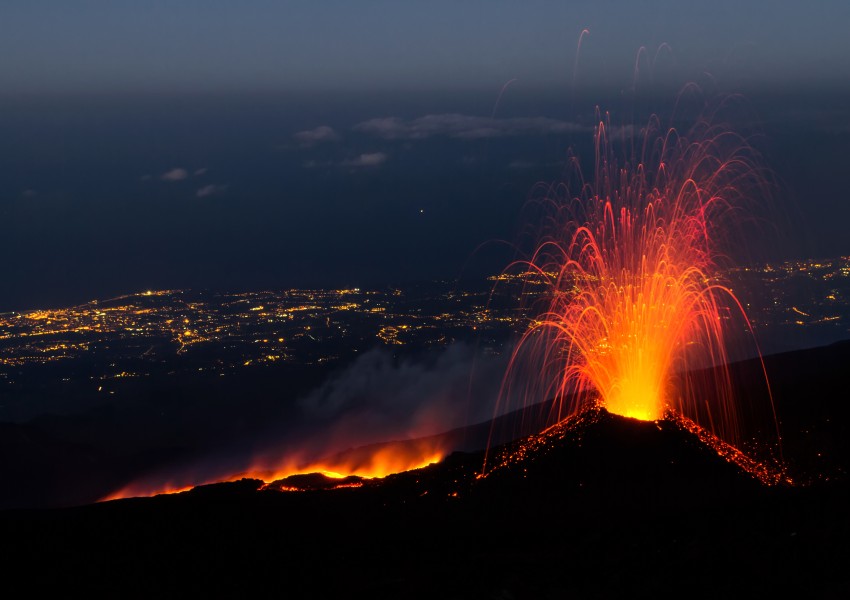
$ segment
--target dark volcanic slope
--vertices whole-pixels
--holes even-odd
[[[724,459],[692,433],[672,421],[644,422],[613,415],[600,408],[591,408],[543,433],[500,448],[488,460],[491,470],[481,485],[494,490],[521,482],[523,487],[539,499],[547,496],[568,497],[588,510],[612,511],[621,510],[625,498],[634,509],[674,508],[684,502],[706,507],[731,496],[740,496],[760,492],[761,484],[735,464]]]
[[[296,597],[597,597],[670,593],[687,597],[776,593],[839,597],[850,590],[846,568],[850,543],[847,486],[835,484],[809,488],[764,487],[672,423],[641,423],[593,409],[537,438],[514,443],[491,454],[490,465],[497,465],[486,478],[477,478],[484,455],[455,453],[441,464],[352,488],[301,492],[259,491],[255,480],[208,486],[183,494],[50,511],[12,511],[1,514],[4,574],[35,588],[51,585],[126,596],[190,593],[240,594],[260,590]]]
[[[224,430],[245,428],[241,435],[258,430],[234,418],[225,397],[239,397],[240,386],[248,386],[251,381],[241,379],[217,390],[209,381],[200,387],[172,383],[165,389],[163,381],[145,388],[143,397],[72,416],[49,416],[23,424],[0,423],[0,509],[67,506],[92,502],[157,469],[199,461],[218,451],[227,456],[226,448],[244,452],[247,444],[233,442],[235,434]],[[770,356],[764,360],[773,388],[784,439],[785,457],[795,481],[846,479],[850,462],[850,396],[847,367],[850,363],[850,341],[822,348]],[[739,398],[765,405],[762,365],[756,360],[731,365]],[[483,448],[491,432],[489,423],[444,433],[438,446],[469,451]],[[508,415],[494,426],[495,443],[507,441],[531,430],[515,427],[517,420]],[[271,398],[281,382],[265,379],[254,382],[258,395]],[[198,422],[199,415],[217,414],[208,421],[229,424],[224,428]],[[523,417],[525,426],[535,426],[535,418],[548,414],[545,405],[540,414]],[[264,422],[270,418],[264,409],[249,419]],[[771,434],[773,425],[769,417],[762,420]]]

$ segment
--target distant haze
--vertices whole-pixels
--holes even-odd
[[[579,2],[534,1],[520,3],[496,0],[412,2],[327,0],[322,2],[257,0],[247,3],[212,0],[137,2],[133,0],[41,0],[6,0],[0,8],[0,88],[3,92],[236,90],[423,89],[494,86],[515,77],[529,85],[573,80],[578,34],[587,27],[576,74],[578,84],[619,84],[633,73],[638,47],[649,49],[643,70],[665,43],[673,52],[661,51],[657,62],[669,73],[690,78],[703,71],[756,83],[803,85],[845,82],[850,71],[850,40],[846,34],[850,3],[835,1],[803,3],[786,0],[729,1]]]

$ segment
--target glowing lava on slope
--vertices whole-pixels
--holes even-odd
[[[330,480],[339,480],[339,485],[324,485],[325,488],[357,486],[351,479],[377,479],[392,474],[421,468],[442,460],[447,453],[437,437],[398,441],[353,448],[321,459],[313,459],[294,453],[285,458],[271,456],[257,458],[246,470],[229,474],[202,473],[197,469],[183,470],[177,473],[167,473],[138,480],[105,497],[103,501],[134,497],[179,493],[206,484],[237,481],[243,479],[255,479],[264,481],[269,488],[285,491],[296,491],[300,489],[297,485],[270,485],[289,479],[297,482],[299,475],[318,474]]]
[[[622,137],[639,148],[633,159],[618,162],[609,140],[610,120],[599,117],[595,135],[595,172],[592,182],[585,182],[574,160],[577,195],[571,194],[569,183],[549,190],[536,207],[543,211],[536,249],[528,260],[513,263],[526,277],[544,281],[548,290],[536,312],[537,316],[515,350],[504,382],[501,402],[533,403],[554,397],[552,421],[561,421],[597,399],[610,412],[642,420],[660,420],[668,410],[684,416],[734,446],[742,441],[742,418],[750,416],[752,406],[743,411],[735,398],[727,364],[729,360],[729,330],[752,332],[742,304],[716,274],[727,260],[718,241],[732,242],[735,232],[745,235],[741,227],[753,198],[766,194],[766,183],[755,152],[742,137],[704,116],[685,135],[672,128],[664,129],[654,116],[635,143],[626,132]],[[771,407],[767,407],[768,420],[777,423]]]

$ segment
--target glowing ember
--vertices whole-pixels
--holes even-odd
[[[542,239],[530,259],[513,264],[548,283],[549,291],[539,314],[514,353],[504,386],[502,402],[519,395],[528,403],[555,397],[555,422],[575,413],[596,397],[611,412],[641,420],[658,420],[669,410],[688,417],[721,438],[737,445],[741,422],[728,371],[727,331],[731,323],[749,331],[749,323],[739,300],[715,275],[724,259],[716,240],[729,240],[729,232],[737,229],[749,196],[764,186],[754,153],[741,137],[704,119],[685,136],[673,129],[662,131],[656,118],[644,130],[637,160],[618,164],[608,141],[609,124],[600,118],[595,137],[596,161],[593,183],[584,182],[578,172],[579,195],[549,193],[540,205],[544,211]]]

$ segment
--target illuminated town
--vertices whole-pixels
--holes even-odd
[[[504,274],[473,282],[433,282],[381,289],[293,290],[232,293],[180,290],[146,291],[72,307],[0,314],[0,390],[19,390],[31,383],[86,381],[100,393],[115,393],[115,380],[197,372],[224,377],[235,372],[281,365],[333,365],[379,345],[401,352],[443,347],[457,341],[475,342],[484,353],[499,354],[528,327],[535,296],[545,289],[527,276]],[[850,331],[850,256],[824,260],[803,260],[738,268],[722,275],[744,303],[764,351],[778,351],[844,339]]]

